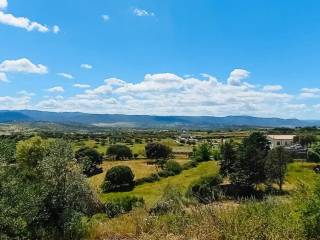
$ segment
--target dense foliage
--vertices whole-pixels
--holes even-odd
[[[168,159],[172,158],[173,154],[172,155],[172,150],[170,147],[160,143],[149,143],[145,146],[145,150],[146,156],[147,158],[155,160],[156,163],[163,167],[163,166]]]
[[[134,175],[131,169],[127,166],[115,166],[108,170],[106,174],[104,182],[102,185],[102,190],[105,192],[130,191],[134,186]]]
[[[82,221],[83,217],[88,216],[99,210],[100,206],[73,160],[73,154],[71,146],[66,142],[61,140],[45,141],[38,137],[18,143],[17,154],[18,161],[17,165],[7,165],[0,167],[0,238],[35,239],[79,239],[84,233],[85,229]]]
[[[102,158],[99,152],[93,148],[85,147],[83,147],[76,151],[75,156],[75,157],[77,161],[81,166],[83,172],[86,176],[90,176],[94,175],[98,173],[101,173],[102,169],[98,168],[97,165],[102,163]]]
[[[211,202],[219,200],[221,196],[222,192],[220,188],[220,184],[221,184],[223,180],[221,176],[219,175],[216,175],[212,176],[208,176],[202,177],[197,181],[193,183],[191,183],[189,187],[187,192],[187,196],[195,198],[201,203],[211,203]]]
[[[131,149],[127,146],[126,145],[122,145],[118,144],[120,145],[114,145],[110,146],[107,150],[107,155],[111,157],[116,160],[119,160],[132,159],[132,153]]]

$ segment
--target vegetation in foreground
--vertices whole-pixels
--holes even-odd
[[[29,239],[196,239],[319,239],[320,181],[313,169],[317,164],[302,162],[292,162],[292,158],[281,147],[270,151],[262,133],[254,133],[242,140],[226,141],[220,152],[208,141],[199,142],[188,155],[190,160],[173,159],[182,154],[171,148],[172,140],[161,141],[156,144],[135,139],[139,145],[140,157],[133,153],[131,148],[115,142],[105,147],[105,154],[101,154],[101,147],[104,143],[100,140],[98,148],[83,145],[75,149],[74,144],[58,139],[36,137],[16,142],[8,139],[1,140],[0,149],[0,235],[2,239],[22,238]],[[318,146],[316,138],[307,137],[295,140],[308,139],[306,145],[314,154],[312,159],[317,162]],[[251,189],[248,195],[229,194],[236,189]],[[141,152],[141,145],[147,150],[148,154]],[[98,173],[96,169],[100,169],[106,174]],[[164,142],[171,143],[164,146]],[[140,170],[148,166],[147,170]]]

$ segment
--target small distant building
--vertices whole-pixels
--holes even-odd
[[[295,135],[268,135],[267,138],[270,142],[270,145],[271,149],[278,147],[289,147],[293,145],[294,143],[294,139]]]

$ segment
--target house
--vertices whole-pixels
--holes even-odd
[[[293,145],[294,143],[294,139],[295,135],[268,135],[267,138],[270,142],[270,145],[271,149],[278,147],[288,147]]]

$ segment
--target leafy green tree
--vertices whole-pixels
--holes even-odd
[[[220,174],[223,176],[227,176],[232,173],[233,173],[234,169],[234,165],[237,160],[238,160],[237,149],[238,146],[232,141],[228,141],[221,146],[221,151],[220,170]]]
[[[6,139],[0,139],[0,164],[2,163],[6,164],[10,164],[15,163],[16,160],[15,155],[15,151],[16,145],[14,141]]]
[[[118,145],[113,145],[108,148],[106,154],[112,157],[117,160],[133,159],[132,158],[133,155],[131,150],[128,146],[124,145],[116,144]]]
[[[265,160],[269,150],[269,143],[266,137],[262,133],[258,132],[254,132],[248,137],[243,140],[241,144],[237,147],[236,154],[233,146],[229,145],[225,146],[222,163],[222,169],[221,174],[229,176],[232,183],[245,186],[252,187],[257,184],[262,183],[266,180],[265,171]]]
[[[159,165],[163,168],[164,164],[171,158],[173,157],[172,150],[169,146],[159,143],[148,143],[145,147],[145,149],[146,157],[150,159],[155,160],[155,163]]]
[[[301,134],[294,137],[294,142],[297,143],[301,144],[304,147],[309,147],[313,144],[312,143],[316,142],[316,140],[317,140],[315,135],[311,134]]]
[[[195,155],[196,161],[200,162],[209,161],[211,158],[212,154],[211,150],[211,146],[207,143],[202,143],[202,144],[197,147],[196,146]]]
[[[87,147],[83,147],[76,151],[75,156],[75,157],[77,161],[80,165],[84,174],[87,176],[91,176],[97,173],[101,173],[101,172],[97,166],[97,164],[101,164],[102,162],[102,157],[101,155],[96,149]]]
[[[266,178],[269,184],[270,183],[276,183],[279,187],[280,191],[282,191],[282,187],[284,183],[287,170],[287,166],[290,161],[292,161],[290,153],[289,153],[282,147],[278,147],[276,148],[271,150],[268,154],[267,159],[266,157],[265,168]]]
[[[134,175],[130,167],[126,166],[115,166],[108,170],[106,174],[104,182],[102,185],[102,190],[105,192],[113,192],[131,190],[134,186]]]
[[[96,199],[87,183],[73,159],[73,152],[70,144],[61,140],[54,140],[49,143],[41,139],[33,139],[20,142],[21,149],[19,160],[16,165],[0,167],[0,228],[1,238],[34,239],[78,239],[84,234],[83,217],[91,215],[100,210],[100,204]],[[33,165],[33,178],[28,173]],[[36,149],[36,154],[29,154],[31,149]],[[42,149],[31,144],[41,144]]]

